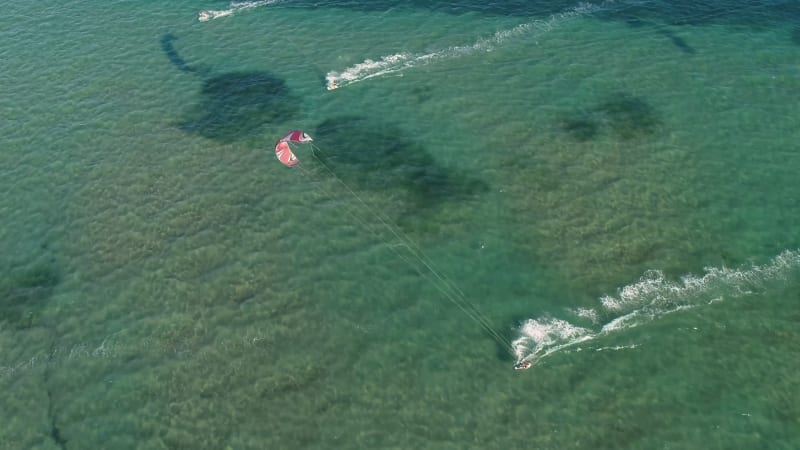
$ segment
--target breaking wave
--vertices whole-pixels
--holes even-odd
[[[482,38],[470,45],[454,46],[423,54],[403,53],[398,53],[382,57],[378,60],[368,59],[345,69],[341,72],[331,71],[326,75],[327,89],[331,90],[354,83],[385,75],[399,72],[409,68],[434,62],[440,60],[460,57],[480,52],[488,52],[512,38],[531,33],[542,34],[551,30],[570,19],[595,13],[603,9],[605,5],[612,2],[606,2],[599,5],[588,3],[581,3],[575,7],[542,20],[536,20],[518,25],[510,29],[499,31],[487,38]]]
[[[733,298],[741,297],[763,291],[772,281],[785,279],[800,266],[800,251],[786,250],[767,264],[738,269],[719,267],[706,268],[703,276],[686,275],[677,281],[668,280],[661,271],[647,271],[637,282],[619,289],[616,295],[607,295],[599,299],[600,305],[595,308],[581,308],[568,311],[573,321],[549,317],[530,319],[524,321],[518,330],[518,337],[511,343],[518,360],[534,362],[544,357],[583,342],[648,323],[670,313]],[[583,322],[590,322],[584,326],[576,325]],[[603,349],[618,349],[607,347]]]

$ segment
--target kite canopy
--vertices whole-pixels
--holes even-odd
[[[297,157],[293,154],[288,142],[303,143],[311,142],[313,139],[307,134],[299,130],[292,130],[279,139],[275,148],[276,156],[281,163],[289,167],[295,165],[298,161]]]

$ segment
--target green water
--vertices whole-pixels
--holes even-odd
[[[0,22],[0,189],[0,406],[0,448],[282,449],[286,448],[791,449],[800,447],[800,311],[799,127],[800,57],[793,6],[775,5],[778,20],[747,16],[747,2],[728,2],[696,21],[671,22],[653,10],[618,1],[587,9],[566,2],[516,14],[463,2],[455,12],[437,2],[432,9],[384,5],[278,3],[199,23],[199,9],[225,10],[227,2],[47,2],[6,4]],[[397,53],[411,54],[408,65],[327,92],[325,75]],[[273,156],[274,141],[291,128],[314,135],[319,155],[299,145],[300,168],[286,169]],[[512,371],[513,357],[456,303],[476,308],[500,338],[524,343],[520,356],[536,360],[530,371]],[[563,333],[545,343],[538,333]]]

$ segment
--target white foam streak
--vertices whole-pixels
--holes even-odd
[[[574,310],[573,309],[573,313],[579,317],[591,320],[594,323],[598,323],[599,319],[597,312],[593,309],[589,308],[578,308]]]
[[[582,308],[570,311],[581,318],[588,318],[598,325],[601,321],[597,318],[604,317],[604,323],[596,330],[582,328],[564,320],[550,318],[526,320],[519,328],[519,336],[512,344],[519,360],[533,361],[584,341],[642,325],[668,314],[747,295],[765,289],[770,282],[785,279],[800,267],[800,252],[787,250],[774,258],[770,263],[738,269],[723,267],[707,267],[703,276],[686,275],[677,281],[669,281],[661,271],[648,271],[637,282],[619,289],[616,295],[603,296],[600,300],[600,306],[594,309]]]
[[[326,76],[328,90],[334,89],[380,76],[431,63],[440,60],[461,57],[479,52],[488,52],[512,38],[533,32],[540,34],[551,30],[568,19],[594,13],[602,9],[604,5],[612,2],[606,2],[601,5],[582,3],[567,11],[553,15],[545,20],[536,20],[516,26],[510,29],[496,32],[491,37],[478,39],[474,44],[450,47],[424,54],[399,53],[383,57],[376,61],[369,59],[347,68],[340,72],[330,71]]]
[[[234,13],[249,9],[270,5],[278,2],[280,0],[263,0],[259,1],[230,2],[228,10],[204,10],[199,12],[198,16],[198,20],[203,22],[224,17],[233,15]]]

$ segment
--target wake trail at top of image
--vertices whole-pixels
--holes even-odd
[[[222,10],[204,10],[199,12],[198,16],[198,20],[202,22],[233,15],[235,13],[246,10],[278,3],[281,0],[263,0],[259,1],[231,2],[228,9]]]
[[[409,68],[430,63],[437,61],[461,57],[480,52],[489,52],[510,39],[532,33],[536,36],[551,31],[568,20],[600,11],[613,2],[608,1],[597,5],[589,3],[582,3],[566,11],[555,14],[546,19],[527,22],[506,30],[499,31],[490,37],[478,39],[475,43],[466,45],[454,46],[427,53],[412,53],[402,52],[382,57],[378,60],[367,59],[340,72],[331,71],[326,75],[327,89],[332,90],[348,85],[377,77],[402,71]]]
[[[669,281],[661,271],[648,271],[637,282],[619,289],[616,296],[602,296],[599,307],[568,310],[569,319],[546,317],[525,320],[518,330],[518,337],[511,343],[518,360],[535,363],[544,357],[575,346],[581,343],[639,326],[654,321],[667,314],[729,299],[741,297],[763,291],[769,287],[770,282],[790,279],[800,268],[800,251],[786,250],[764,265],[738,269],[707,267],[703,276],[686,275],[678,281]],[[600,349],[634,348],[634,346],[604,347]]]

